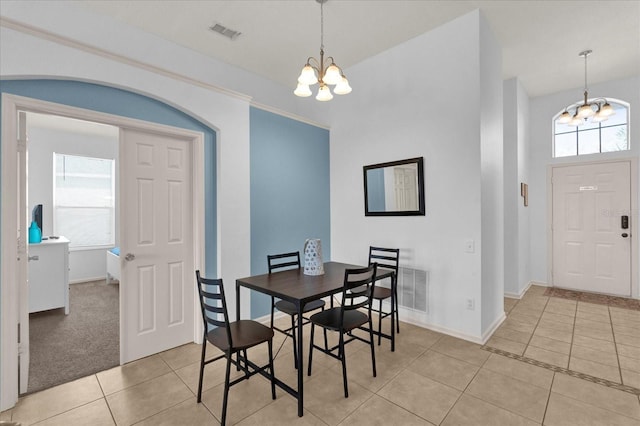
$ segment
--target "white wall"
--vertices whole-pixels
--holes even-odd
[[[517,194],[520,194],[519,182],[529,183],[530,158],[530,118],[529,99],[522,85],[518,81],[517,90],[517,153],[518,173],[516,182],[517,188],[516,187]],[[529,206],[525,207],[522,197],[518,205],[518,282],[518,286],[517,290],[521,293],[528,288],[529,283],[531,282],[530,259],[530,211]]]
[[[481,268],[481,302],[479,307],[481,314],[481,331],[483,340],[488,339],[490,335],[504,318],[503,300],[504,294],[504,217],[503,126],[503,92],[501,48],[481,14],[479,24],[479,59],[480,71],[479,76],[480,96],[479,100],[480,118],[481,168],[482,195],[481,206]]]
[[[29,209],[33,208],[37,204],[43,204],[43,225],[44,235],[54,235],[53,222],[53,152],[57,153],[118,160],[118,134],[119,130],[115,128],[106,134],[86,133],[91,130],[86,126],[78,127],[74,130],[53,129],[29,125],[29,119],[34,115],[28,114],[27,125],[29,159],[28,170],[28,187]],[[71,250],[69,257],[69,279],[71,283],[102,279],[106,276],[106,249],[94,249],[90,250]],[[100,128],[111,127],[102,125],[95,125]],[[116,239],[118,233],[116,213]],[[58,118],[67,122],[72,120]]]
[[[635,125],[640,122],[640,76],[626,79],[607,82],[589,86],[589,94],[590,98],[603,97],[615,98],[630,103],[630,151],[589,155],[577,157],[552,158],[552,118],[566,106],[581,99],[583,90],[579,87],[556,94],[530,99],[530,122],[529,199],[531,280],[547,284],[548,280],[547,217],[547,170],[549,165],[623,158],[637,158],[640,153],[640,136]],[[632,225],[640,223],[637,210],[631,217]],[[636,298],[639,293],[636,285]],[[579,78],[576,83],[580,83]]]
[[[481,55],[479,22],[482,18],[476,11],[364,61],[348,70],[349,79],[359,83],[352,93],[335,104],[335,115],[331,130],[331,235],[333,260],[360,263],[366,262],[368,245],[399,247],[401,251],[401,266],[426,270],[430,273],[429,311],[427,315],[404,311],[402,316],[420,324],[478,341],[483,334],[481,325],[482,269],[481,152],[481,64],[486,58]],[[404,159],[424,156],[426,216],[404,217],[365,217],[362,166],[370,164]],[[475,240],[475,253],[464,253],[464,246],[467,239]],[[492,108],[502,101],[501,86],[491,97]],[[476,311],[465,309],[466,299],[475,299]],[[494,111],[490,114],[502,133],[501,117],[496,120]],[[499,69],[499,63],[484,70]],[[487,80],[500,79],[499,73]],[[495,55],[488,55],[489,59],[496,60]],[[458,119],[461,112],[465,120]]]
[[[526,289],[530,281],[529,258],[529,208],[524,206],[524,199],[521,195],[520,183],[528,183],[528,148],[529,132],[528,128],[529,112],[529,99],[521,83],[516,77],[504,82],[504,203],[504,231],[505,247],[504,251],[505,289],[505,294],[514,297],[520,297]]]

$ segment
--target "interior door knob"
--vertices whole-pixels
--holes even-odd
[[[627,238],[628,236],[628,234],[627,233],[623,233],[620,235],[624,238]]]
[[[135,255],[131,253],[127,253],[124,258],[127,261],[131,261],[135,259]]]

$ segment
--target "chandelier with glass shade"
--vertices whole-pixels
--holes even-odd
[[[294,94],[300,97],[307,97],[313,95],[309,86],[319,83],[319,88],[316,96],[316,100],[321,101],[330,101],[333,97],[329,85],[334,86],[333,93],[340,95],[351,93],[352,89],[341,68],[335,64],[333,57],[330,56],[325,59],[324,54],[324,45],[323,40],[324,36],[323,25],[324,27],[323,6],[327,0],[315,0],[320,3],[321,17],[321,33],[320,56],[319,60],[313,57],[309,57],[298,78],[297,88],[295,89]]]
[[[584,100],[565,107],[564,111],[558,118],[558,123],[576,126],[582,125],[589,120],[596,123],[606,121],[611,116],[615,114],[615,111],[605,98],[597,98],[589,101],[588,97],[587,78],[587,58],[592,52],[592,50],[586,50],[579,53],[579,57],[584,57],[585,68],[584,79]]]

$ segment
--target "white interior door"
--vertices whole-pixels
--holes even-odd
[[[28,231],[29,223],[28,218],[29,212],[28,208],[27,179],[27,155],[26,112],[18,112],[18,119],[17,180],[18,201],[17,206],[18,221],[17,238],[17,281],[19,285],[19,325],[19,394],[27,392],[28,384],[30,356],[29,335],[29,301],[28,268],[29,255],[28,250]]]
[[[553,254],[552,277],[554,286],[572,289],[624,296],[631,296],[631,253],[632,217],[630,210],[630,162],[612,162],[610,163],[579,165],[553,168],[552,177],[552,216]],[[628,229],[622,228],[622,216],[628,216]]]
[[[137,130],[122,129],[120,146],[121,170],[121,285],[121,362],[127,362],[192,341],[194,336],[194,300],[195,291],[194,276],[192,151],[193,147],[190,140]]]

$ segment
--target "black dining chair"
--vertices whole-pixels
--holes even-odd
[[[342,367],[344,391],[345,398],[348,397],[345,345],[354,340],[359,340],[370,345],[373,377],[377,376],[376,369],[373,330],[371,316],[372,298],[375,288],[375,277],[377,265],[375,263],[365,268],[345,269],[344,283],[342,291],[342,300],[340,306],[324,310],[315,314],[310,317],[311,327],[311,335],[308,366],[308,375],[311,375],[312,369],[313,349],[319,350],[328,355],[341,361]],[[314,344],[314,338],[315,326],[322,327],[325,331],[329,330],[339,333],[339,344],[331,348],[324,348]],[[350,332],[365,325],[368,324],[369,341]],[[348,339],[344,340],[346,334]]]
[[[201,277],[200,271],[196,271],[196,277],[200,303],[204,326],[204,335],[200,366],[197,402],[201,402],[203,379],[205,365],[223,358],[227,359],[221,420],[221,424],[225,426],[229,388],[236,384],[268,369],[271,385],[272,399],[276,399],[272,348],[273,330],[258,322],[250,320],[241,320],[233,322],[229,322],[228,314],[222,279],[209,279]],[[267,365],[258,366],[247,359],[247,349],[266,342],[268,346],[268,355],[269,361]],[[205,360],[206,354],[207,341],[222,351],[223,354],[209,360]],[[244,375],[230,382],[230,367],[232,363],[244,371]],[[233,354],[237,354],[237,359],[233,359]]]
[[[382,329],[382,319],[395,314],[395,322],[397,333],[400,333],[399,322],[397,285],[397,280],[399,265],[399,249],[376,247],[370,246],[369,251],[369,265],[377,263],[379,271],[385,269],[393,271],[390,287],[376,286],[373,295],[373,299],[379,302],[377,309],[372,310],[378,314],[378,345],[381,345]],[[393,291],[393,296],[394,302],[390,307],[390,311],[385,313],[382,309],[382,302],[391,297]],[[395,348],[394,333],[391,332],[392,348]]]
[[[297,308],[293,303],[283,300],[276,300],[273,296],[271,299],[271,328],[272,328],[292,338],[293,345],[294,365],[297,369],[297,339],[296,330]],[[267,255],[269,274],[278,270],[292,269],[294,267],[299,269],[301,265],[299,252],[290,252],[281,254]],[[290,316],[291,326],[285,329],[281,329],[274,326],[274,317],[275,309],[284,313]],[[307,303],[303,308],[303,313],[307,313],[319,309],[324,309],[325,303],[323,300],[317,300]],[[304,324],[309,324],[307,320]]]

